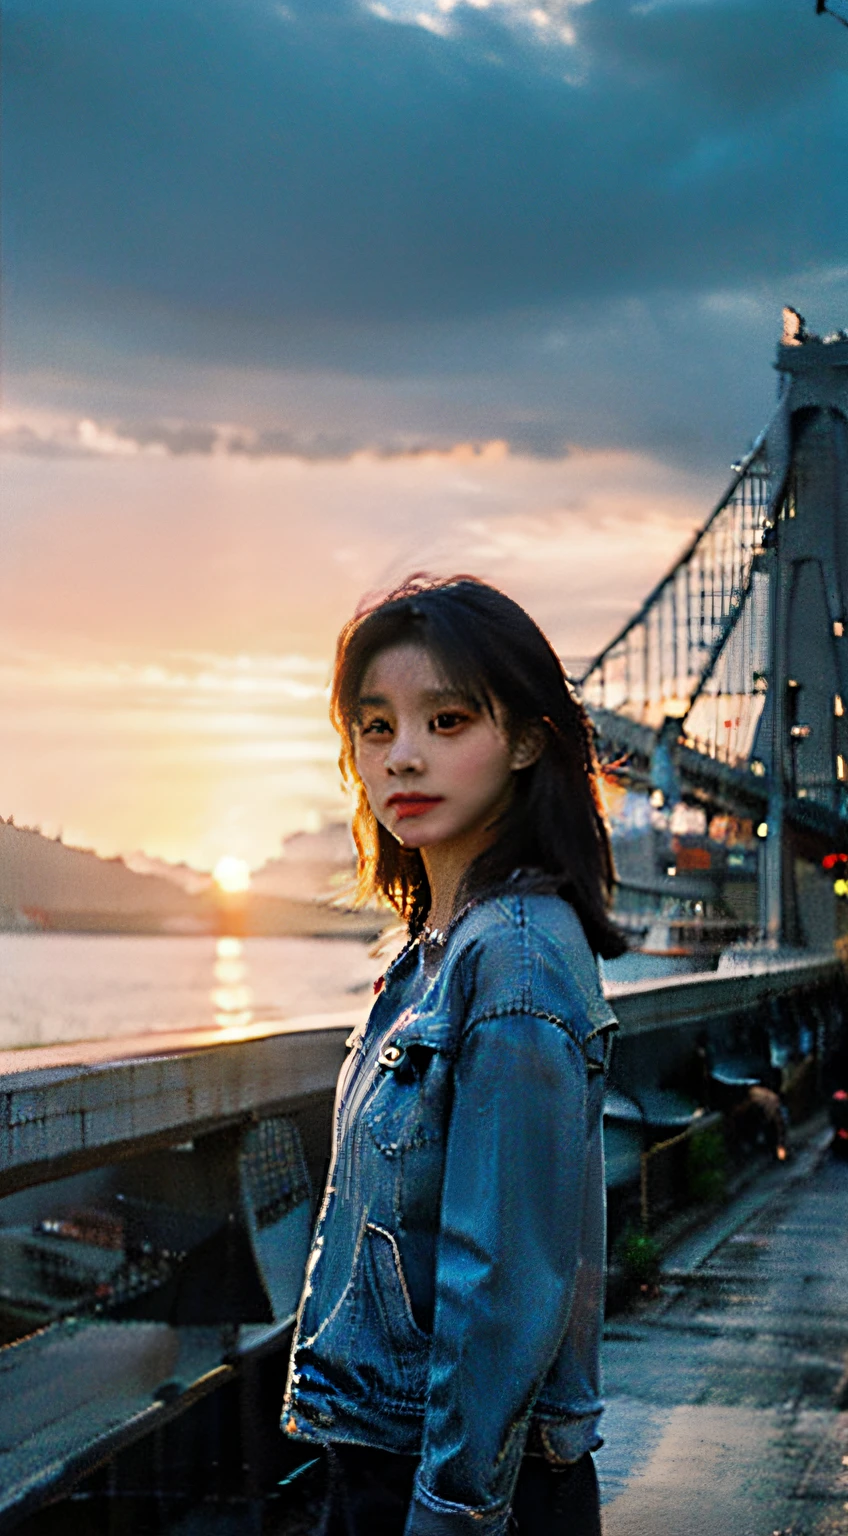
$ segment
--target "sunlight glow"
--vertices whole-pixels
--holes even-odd
[[[247,863],[242,859],[232,856],[224,856],[218,860],[213,873],[213,877],[220,890],[228,894],[234,894],[247,891],[250,884],[250,872]]]
[[[214,973],[215,983],[211,995],[217,1025],[228,1030],[246,1029],[253,1021],[253,999],[242,942],[235,937],[225,936],[217,940]]]

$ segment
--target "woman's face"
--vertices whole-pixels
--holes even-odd
[[[364,674],[354,735],[354,758],[375,818],[405,846],[421,849],[462,839],[479,842],[480,852],[489,842],[489,828],[508,802],[520,753],[510,747],[501,712],[495,706],[495,719],[483,705],[477,707],[445,683],[426,648],[410,643],[389,647],[376,655]]]

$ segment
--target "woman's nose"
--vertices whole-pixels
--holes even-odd
[[[413,735],[398,732],[391,744],[386,760],[386,767],[389,773],[398,774],[421,772],[424,765],[420,747]]]

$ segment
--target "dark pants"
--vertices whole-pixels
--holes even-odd
[[[418,1458],[353,1446],[335,1446],[329,1452],[330,1487],[327,1513],[321,1536],[403,1536]],[[593,1458],[588,1452],[577,1462],[562,1469],[554,1469],[541,1457],[525,1456],[521,1464],[512,1506],[514,1530],[521,1536],[601,1536],[598,1487]]]

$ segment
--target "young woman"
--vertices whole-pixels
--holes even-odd
[[[408,924],[409,942],[387,971],[367,1025],[354,1033],[338,1086],[332,1161],[297,1323],[282,1419],[287,1435],[328,1446],[332,1477],[326,1532],[370,1536],[598,1536],[600,1525],[592,1450],[600,1445],[599,1345],[604,1283],[604,1194],[601,1122],[605,1058],[615,1019],[600,990],[594,957],[620,953],[624,945],[606,913],[613,872],[589,724],[546,637],[516,603],[484,583],[463,577],[442,581],[414,578],[346,626],[339,639],[332,702],[344,776],[355,791],[360,898],[385,897]]]

